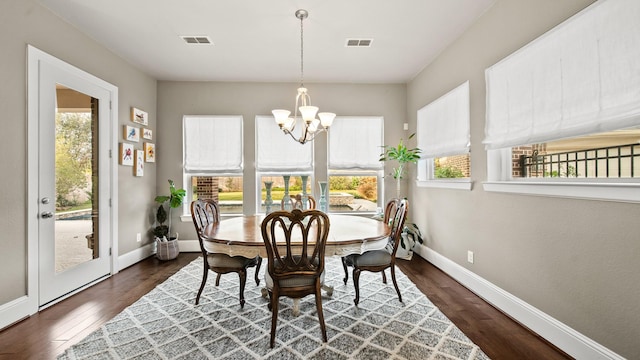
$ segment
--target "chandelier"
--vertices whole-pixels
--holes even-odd
[[[297,90],[294,112],[294,116],[290,117],[291,111],[280,109],[271,110],[276,122],[280,128],[284,133],[289,135],[296,141],[303,144],[314,139],[316,135],[324,131],[328,131],[329,127],[331,126],[336,115],[335,113],[322,112],[318,113],[318,107],[311,105],[311,100],[307,88],[304,87],[303,81],[304,77],[303,24],[303,20],[308,17],[308,13],[305,9],[300,9],[295,12],[296,18],[300,19],[300,46],[301,68],[300,86]],[[292,133],[299,121],[305,125],[301,135],[297,137]],[[319,119],[315,118],[317,113]]]

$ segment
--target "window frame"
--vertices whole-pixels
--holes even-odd
[[[627,178],[619,179],[577,179],[547,178],[534,179],[530,178],[521,179],[514,179],[511,174],[512,168],[511,148],[487,150],[487,181],[483,182],[483,189],[488,192],[509,193],[527,195],[608,201],[640,203],[640,183]]]

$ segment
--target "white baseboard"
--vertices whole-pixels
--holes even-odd
[[[20,321],[21,320],[30,316],[38,311],[37,301],[32,297],[25,295],[4,304],[0,305],[0,331]]]
[[[571,356],[578,359],[615,359],[624,360],[624,358],[552,317],[493,284],[483,278],[427,247],[418,244],[413,251],[443,271],[489,303],[530,329]]]
[[[200,246],[198,240],[180,240],[179,242],[179,246],[180,252],[201,252]]]
[[[118,256],[118,271],[120,271],[143,260],[156,253],[156,247],[155,242],[153,242],[125,254]]]

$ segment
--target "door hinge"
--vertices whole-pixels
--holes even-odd
[[[109,207],[112,207],[112,200],[113,199],[109,198]]]
[[[109,108],[111,111],[112,107],[112,101],[109,101]]]
[[[113,150],[109,149],[109,158],[112,158],[112,151]]]
[[[113,255],[112,254],[112,248],[109,248],[109,256]]]

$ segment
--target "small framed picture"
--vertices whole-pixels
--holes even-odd
[[[152,140],[152,130],[147,128],[143,128],[142,131],[142,138],[149,140]]]
[[[148,113],[144,111],[134,107],[132,107],[131,110],[131,120],[134,122],[144,125],[148,125]]]
[[[139,142],[140,136],[140,128],[135,127],[127,125],[123,125],[123,136],[124,140],[136,142]]]
[[[133,166],[134,164],[134,146],[133,144],[125,143],[120,143],[119,152],[119,163],[122,165],[129,166]]]
[[[154,143],[145,142],[143,146],[144,150],[145,160],[147,162],[155,162],[155,158],[156,154],[155,145]]]
[[[134,176],[139,177],[143,176],[144,174],[144,151],[142,150],[135,150],[134,167]]]

